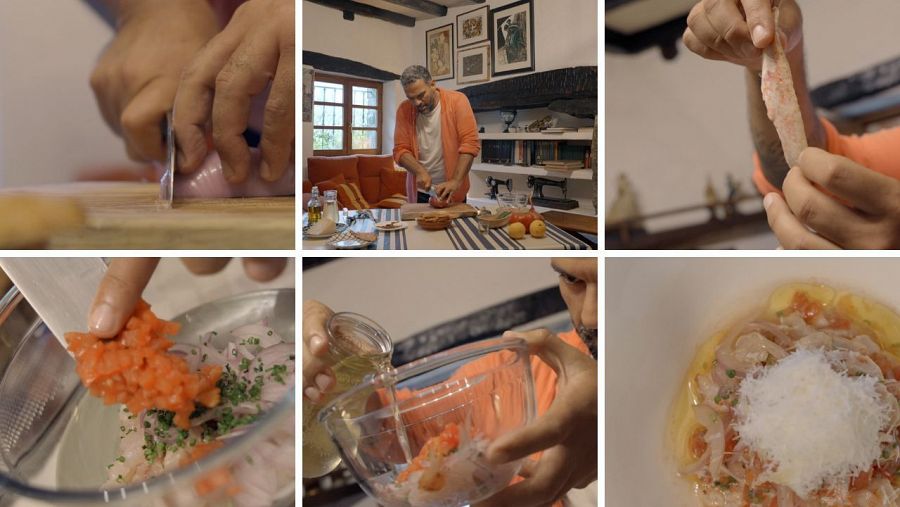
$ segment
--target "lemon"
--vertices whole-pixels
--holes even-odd
[[[537,238],[541,238],[545,236],[546,231],[546,227],[544,221],[538,220],[534,220],[530,226],[529,231],[532,237]]]
[[[507,231],[510,237],[514,239],[523,239],[526,232],[524,224],[517,222],[509,224]]]

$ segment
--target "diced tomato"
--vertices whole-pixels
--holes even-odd
[[[799,313],[806,323],[811,323],[823,310],[823,305],[816,301],[811,300],[805,292],[799,291],[794,293],[791,304],[791,308]]]
[[[180,357],[165,352],[174,344],[166,338],[178,332],[178,324],[161,320],[154,315],[146,302],[140,301],[121,334],[109,340],[102,340],[88,333],[68,333],[64,336],[76,360],[76,370],[84,384],[92,394],[103,399],[106,404],[122,403],[134,414],[148,409],[160,409],[175,412],[175,424],[182,429],[190,428],[189,417],[196,408],[196,402],[207,407],[217,406],[221,397],[216,384],[222,373],[220,366],[205,366],[198,372],[190,372],[186,361]]]
[[[689,440],[689,448],[691,455],[695,460],[700,458],[705,453],[707,448],[707,444],[704,438],[707,431],[706,427],[698,426],[692,434]]]

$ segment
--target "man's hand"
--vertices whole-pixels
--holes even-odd
[[[428,193],[432,185],[432,179],[430,175],[424,169],[421,171],[416,173],[416,184],[418,189],[421,189]]]
[[[527,340],[531,354],[536,354],[558,374],[556,398],[546,413],[524,428],[497,438],[487,450],[488,460],[494,463],[503,463],[522,458],[539,451],[543,452],[538,462],[527,461],[521,474],[526,479],[511,486],[482,502],[476,507],[510,506],[525,507],[549,504],[563,496],[572,488],[582,488],[596,480],[598,443],[597,436],[597,363],[589,356],[568,345],[555,335],[544,329],[521,333],[509,331],[503,335]]]
[[[702,0],[693,7],[687,18],[688,27],[683,34],[683,42],[690,50],[706,59],[725,61],[746,67],[755,72],[760,72],[762,51],[774,41],[775,21],[772,9],[772,0],[740,0],[740,5],[734,1]],[[786,36],[785,49],[788,53],[797,46],[802,36],[802,19],[799,8],[794,0],[783,0],[780,4],[781,13],[779,30]]]
[[[260,145],[261,155],[260,176],[266,181],[276,181],[282,176],[291,159],[294,141],[294,59],[295,49],[294,26],[294,0],[252,0],[238,8],[228,26],[205,47],[184,73],[175,101],[175,130],[178,143],[178,167],[185,172],[192,172],[200,166],[207,153],[207,127],[211,122],[213,143],[221,157],[224,175],[229,182],[239,183],[245,180],[250,170],[251,154],[243,135],[248,126],[252,99],[269,89],[269,95],[266,103]]]
[[[436,185],[436,192],[438,196],[441,200],[448,201],[450,200],[454,193],[458,190],[461,185],[459,181],[454,180],[450,180],[440,184]]]
[[[329,308],[316,300],[305,300],[303,307],[303,392],[307,399],[313,402],[318,402],[323,394],[335,384],[334,374],[324,360],[327,356],[329,349],[326,326],[327,320],[335,313]]]
[[[115,132],[124,138],[129,157],[139,161],[164,160],[165,155],[162,125],[167,111],[171,109],[182,72],[202,46],[218,32],[218,23],[214,13],[205,0],[155,0],[150,1],[122,3],[118,10],[119,25],[116,35],[101,57],[90,78],[90,82],[105,121]]]
[[[88,330],[100,338],[112,338],[123,328],[135,307],[158,264],[160,258],[114,258],[110,263],[91,306],[88,318]],[[282,258],[244,258],[243,262],[245,272],[251,279],[262,282],[274,279],[284,270],[287,260]],[[229,262],[231,258],[185,258],[181,259],[188,270],[197,275],[213,274],[221,271]]]
[[[784,181],[784,200],[776,193],[767,194],[764,201],[769,224],[782,246],[787,249],[895,249],[900,247],[900,181],[868,169],[847,159],[816,148],[808,148],[799,155],[798,166],[791,169]]]

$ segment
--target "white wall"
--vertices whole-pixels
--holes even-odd
[[[681,46],[676,60],[664,61],[658,50],[649,50],[635,56],[606,53],[606,192],[607,208],[616,192],[616,181],[620,173],[626,173],[637,190],[645,214],[704,202],[704,188],[707,177],[712,177],[721,196],[725,191],[725,178],[728,172],[739,178],[745,190],[756,192],[750,181],[753,149],[746,120],[744,83],[741,70],[732,65],[703,60]],[[900,3],[893,0],[873,0],[852,3],[841,0],[798,0],[803,11],[808,73],[812,87],[897,56],[896,20],[900,18]],[[760,245],[771,246],[775,244],[771,236],[760,240]],[[651,224],[659,227],[669,227],[680,224],[670,221]],[[702,212],[687,221],[703,220],[706,212]]]
[[[598,4],[595,0],[534,0],[534,12],[535,72],[580,66],[597,66]],[[418,21],[414,29],[415,63],[426,66],[424,48],[426,31],[448,24],[456,25],[456,16],[481,6],[468,5],[449,9],[446,17]],[[560,117],[560,126],[591,126],[593,121],[579,119],[558,113],[551,113],[546,107],[519,111],[515,122],[536,120],[550,114]],[[475,114],[479,126],[484,126],[487,132],[502,132],[504,125],[497,110]],[[451,80],[438,81],[439,86],[449,89],[456,89],[470,85],[458,85],[455,78]],[[510,0],[490,0],[484,4],[493,9],[512,3]],[[518,73],[491,78],[489,82],[518,77],[527,73]],[[454,48],[455,67],[457,49]],[[455,68],[456,77],[460,71]],[[456,35],[454,30],[454,45]]]
[[[102,120],[89,85],[89,75],[102,49],[111,37],[111,30],[79,0],[1,0],[0,5],[0,186],[17,186],[70,181],[79,169],[103,165],[129,165],[122,141],[113,134]]]
[[[336,311],[353,311],[370,317],[384,327],[396,342],[417,332],[495,304],[558,284],[558,277],[551,268],[549,258],[358,258],[341,259],[303,272],[303,298],[320,300]]]

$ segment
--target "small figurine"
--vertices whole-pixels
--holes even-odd
[[[640,208],[637,196],[633,189],[630,181],[624,173],[619,175],[618,182],[617,195],[607,212],[606,217],[606,223],[611,224],[620,223],[635,219],[641,216]],[[631,224],[635,227],[639,224]]]

